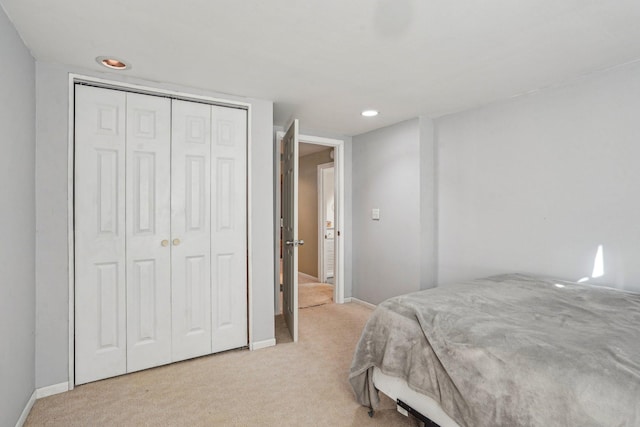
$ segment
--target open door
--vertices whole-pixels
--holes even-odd
[[[283,239],[283,312],[285,320],[294,342],[298,341],[298,246],[305,243],[298,240],[298,152],[299,148],[298,133],[298,120],[294,120],[283,138],[283,186],[282,193]]]

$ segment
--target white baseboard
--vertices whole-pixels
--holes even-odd
[[[35,389],[28,401],[19,418],[16,423],[16,427],[22,427],[26,420],[37,398],[36,396],[36,392]]]
[[[276,341],[275,338],[274,338],[266,340],[260,341],[259,341],[251,343],[250,348],[253,352],[253,350],[257,350],[269,347],[274,346],[276,345]]]
[[[349,298],[344,298],[344,303],[350,302],[364,306],[371,309],[375,309],[377,305],[366,302],[354,297],[347,297]]]
[[[69,384],[67,381],[62,383],[56,384],[49,386],[44,387],[36,389],[36,395],[37,399],[46,397],[65,392],[69,390]]]

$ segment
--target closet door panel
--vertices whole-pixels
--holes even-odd
[[[171,183],[170,178],[171,144],[171,101],[165,98],[127,93],[126,192],[126,233],[127,333],[127,373],[171,362],[171,251],[169,240],[171,235],[170,206]]]
[[[173,303],[172,326],[173,345],[172,352],[173,361],[181,360],[211,353],[211,293],[210,260],[211,245],[210,210],[211,196],[210,179],[211,127],[210,118],[211,106],[203,104],[174,100],[172,116],[172,193],[171,197],[172,215],[172,238],[176,244],[172,245],[172,299]]]
[[[125,93],[105,89],[75,85],[75,213],[75,383],[80,384],[126,373],[125,245]]]
[[[216,352],[246,346],[248,341],[247,310],[247,245],[246,166],[247,134],[247,113],[243,110],[212,106],[212,197],[211,201],[212,225],[211,253],[212,265],[212,351]]]

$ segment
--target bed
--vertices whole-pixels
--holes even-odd
[[[349,377],[357,402],[375,410],[379,403],[378,390],[443,427],[464,426],[640,426],[640,294],[552,279],[518,274],[510,274],[463,282],[392,298],[380,304],[373,312],[364,329],[355,351]]]

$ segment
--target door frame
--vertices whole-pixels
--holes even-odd
[[[335,232],[336,240],[334,273],[335,277],[334,302],[338,304],[344,304],[344,244],[345,222],[344,218],[345,206],[344,199],[345,195],[344,152],[345,140],[313,136],[306,134],[299,134],[299,142],[330,147],[334,149],[334,177],[336,185],[336,192],[334,196],[337,203],[335,215],[336,223]],[[275,256],[274,265],[275,269],[274,280],[274,306],[276,314],[281,312],[280,299],[280,246],[281,240],[280,236],[281,222],[281,188],[280,181],[281,169],[280,165],[281,159],[281,142],[286,132],[277,130],[274,143],[275,179],[274,183],[276,191],[275,216],[274,230],[275,238]]]
[[[332,168],[334,169],[334,209],[335,207],[335,189],[336,185],[335,178],[335,164],[334,161],[317,165],[317,179],[318,213],[318,222],[317,226],[318,232],[318,278],[321,282],[325,282],[324,245],[324,195],[324,170]],[[334,234],[334,256],[335,254],[335,246],[337,241]],[[335,234],[335,210],[334,212],[334,232]],[[335,280],[335,270],[334,272],[334,282]]]
[[[75,246],[74,189],[75,155],[75,83],[83,83],[110,89],[171,98],[220,106],[243,109],[247,111],[247,191],[246,195],[247,211],[247,284],[248,299],[247,304],[248,340],[247,345],[253,350],[252,297],[253,258],[249,256],[252,252],[251,191],[251,169],[252,161],[251,157],[252,135],[252,107],[250,103],[194,94],[186,92],[164,89],[138,84],[134,84],[74,73],[69,73],[68,96],[68,125],[67,198],[68,265],[69,283],[69,339],[68,390],[72,390],[75,386]]]

